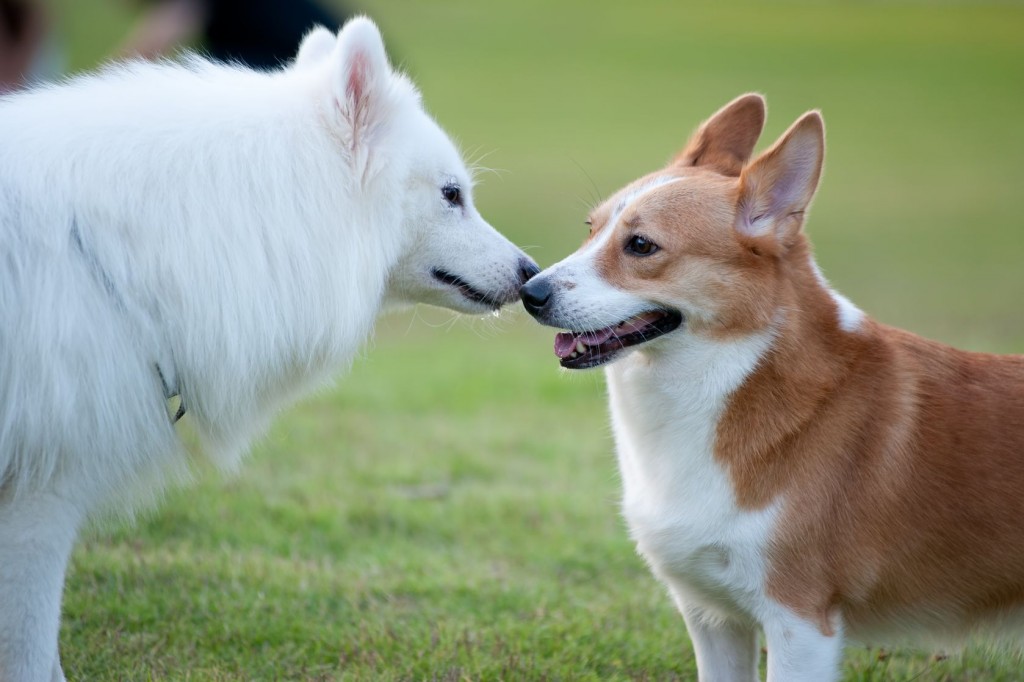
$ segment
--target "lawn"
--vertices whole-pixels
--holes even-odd
[[[382,319],[375,339],[337,385],[285,414],[236,476],[227,478],[198,468],[196,484],[173,494],[133,524],[109,524],[90,530],[74,555],[67,586],[61,644],[66,672],[74,680],[436,679],[441,680],[694,680],[694,661],[681,619],[633,550],[617,511],[617,477],[600,373],[561,373],[551,352],[552,335],[515,310],[494,319],[456,320],[448,313],[422,309]],[[580,243],[587,206],[672,156],[699,121],[734,96],[751,89],[767,94],[770,110],[763,148],[806,109],[821,108],[828,127],[827,170],[809,224],[820,263],[834,285],[876,318],[977,351],[1024,352],[1024,221],[1021,217],[1024,150],[1024,6],[1009,3],[829,2],[502,2],[383,0],[365,5],[424,92],[426,105],[485,171],[476,199],[484,215],[546,266]],[[1021,658],[974,648],[942,661],[925,652],[850,649],[846,680],[1020,680]],[[62,0],[69,61],[75,68],[93,65],[124,31],[129,3]]]

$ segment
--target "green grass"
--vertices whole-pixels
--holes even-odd
[[[557,371],[548,331],[511,312],[498,321],[450,321],[446,312],[386,317],[374,342],[335,388],[288,412],[233,479],[207,474],[131,526],[93,530],[75,553],[68,580],[61,644],[68,677],[88,680],[429,679],[694,679],[694,663],[681,620],[632,548],[617,512],[617,478],[600,374],[566,375]],[[1021,217],[1024,89],[1024,7],[1012,4],[788,2],[480,2],[385,0],[370,6],[437,118],[495,173],[483,175],[477,203],[494,224],[549,265],[581,242],[587,205],[672,156],[698,122],[735,95],[754,89],[767,94],[771,110],[763,147],[805,109],[822,108],[829,130],[828,169],[809,224],[821,265],[837,287],[878,318],[964,347],[1005,352],[1024,352],[1024,221]],[[853,650],[845,666],[847,680],[1019,680],[1020,657],[977,649],[940,662],[923,652]],[[92,65],[118,38],[128,17],[116,3],[62,0],[71,65]]]

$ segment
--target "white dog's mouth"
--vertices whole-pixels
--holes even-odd
[[[509,301],[503,299],[481,291],[472,286],[462,278],[439,268],[433,268],[430,273],[437,281],[457,289],[464,298],[472,302],[496,311]]]
[[[561,366],[570,369],[583,369],[595,367],[609,362],[617,356],[622,349],[650,341],[674,330],[682,324],[683,316],[678,311],[661,309],[646,312],[623,321],[615,325],[594,331],[580,332],[571,331],[558,334],[555,339],[554,352],[559,357]]]

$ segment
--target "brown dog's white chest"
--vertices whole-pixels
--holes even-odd
[[[756,335],[738,342],[707,342],[696,337],[656,357],[639,353],[610,367],[607,373],[611,410],[623,487],[623,512],[638,548],[657,575],[692,602],[702,603],[707,610],[750,618],[765,596],[766,549],[777,515],[776,507],[753,511],[739,509],[728,473],[713,455],[717,425],[730,395],[751,371],[772,340],[769,335]],[[708,374],[705,362],[720,369]]]

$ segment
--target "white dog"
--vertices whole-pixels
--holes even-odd
[[[490,312],[518,298],[519,287],[537,270],[533,262],[480,218],[471,201],[471,178],[451,141],[422,108],[415,86],[389,67],[379,32],[368,19],[355,19],[336,36],[321,28],[306,37],[293,66],[267,74],[192,58],[182,65],[135,63],[0,101],[0,680],[17,681],[64,679],[56,649],[64,569],[81,522],[104,507],[126,504],[127,491],[157,490],[169,474],[184,468],[184,453],[165,399],[178,395],[205,448],[220,467],[231,467],[280,406],[350,361],[386,304],[425,302],[469,313]]]

